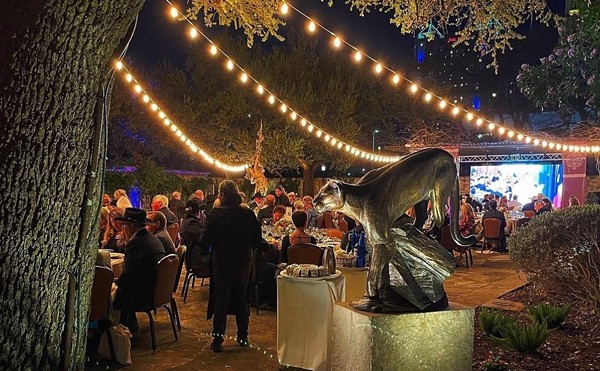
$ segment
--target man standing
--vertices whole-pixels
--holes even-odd
[[[164,214],[167,220],[167,226],[180,222],[178,218],[172,211],[167,208],[169,202],[166,196],[162,195],[158,195],[153,198],[152,205],[152,211],[159,211]]]
[[[124,324],[133,332],[137,332],[138,327],[135,312],[152,304],[156,280],[156,269],[158,261],[165,256],[164,250],[160,241],[146,230],[146,225],[153,222],[146,218],[146,211],[138,208],[127,208],[123,217],[118,217],[114,220],[122,222],[125,235],[129,240],[126,247],[124,270],[116,283],[118,287],[114,307],[121,310],[120,323]]]

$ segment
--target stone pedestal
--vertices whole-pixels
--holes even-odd
[[[366,371],[374,370],[381,371],[455,370],[460,371],[471,370],[474,333],[474,309],[451,304],[447,310],[424,313],[380,314],[356,311],[346,303],[337,303],[334,308],[333,322],[331,366],[333,371],[341,370]]]

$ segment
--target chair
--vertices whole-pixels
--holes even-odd
[[[315,245],[311,244],[300,244],[289,247],[288,252],[288,260],[289,264],[314,264],[319,266],[322,265],[322,260],[323,252],[321,248]]]
[[[166,228],[176,248],[179,244],[179,232],[180,228],[178,223],[173,223],[175,224],[172,224]]]
[[[328,237],[340,239],[340,240],[343,239],[344,233],[343,231],[336,229],[332,228],[328,228],[326,231]]]
[[[195,287],[195,278],[201,278],[201,286],[204,286],[204,280],[211,277],[211,273],[210,254],[206,254],[206,262],[202,261],[200,267],[193,268],[189,266],[190,257],[188,252],[186,255],[186,259],[184,259],[184,263],[186,268],[186,276],[182,290],[181,294],[183,298],[183,302],[186,303],[187,297],[189,290],[190,282],[192,286],[192,288]]]
[[[465,265],[468,269],[469,265],[469,260],[472,267],[473,265],[473,259],[471,249],[470,247],[463,247],[456,244],[452,238],[451,234],[451,230],[449,224],[441,228],[441,245],[445,248],[453,255],[453,251],[460,252],[461,259],[464,254],[465,260]]]
[[[348,223],[347,221],[343,219],[339,219],[338,222],[339,229],[343,232],[346,233],[348,232]]]
[[[257,270],[258,254],[262,254],[262,250],[258,248],[254,249],[252,263],[252,268],[250,280],[250,288],[253,284],[254,288],[254,303],[256,310],[256,314],[259,315],[259,285],[263,283],[258,281],[258,277]]]
[[[156,277],[156,281],[153,304],[137,312],[144,312],[148,315],[150,324],[152,345],[153,352],[156,350],[156,342],[154,320],[152,312],[156,312],[157,309],[163,308],[167,311],[175,338],[178,341],[178,336],[175,324],[174,316],[169,305],[170,305],[172,298],[173,288],[176,280],[176,276],[179,265],[179,258],[173,253],[162,258],[157,264]]]
[[[112,360],[116,359],[112,340],[108,326],[102,325],[102,321],[106,318],[109,312],[111,288],[114,280],[114,274],[111,269],[104,267],[96,266],[93,282],[91,298],[91,305],[89,319],[90,322],[99,321],[100,337],[105,330]]]
[[[536,215],[535,211],[529,210],[525,211],[523,211],[524,216],[527,218],[531,218],[535,216]]]
[[[498,242],[499,247],[501,252],[502,250],[501,242],[502,236],[501,225],[502,221],[497,218],[486,218],[482,220],[483,226],[483,233],[484,237],[482,245],[482,253],[486,246],[492,247],[492,244],[489,242]]]
[[[517,229],[518,229],[527,225],[531,219],[531,218],[524,217],[517,220]]]
[[[179,263],[173,290],[174,294],[177,290],[178,286],[183,267],[183,265],[187,248],[185,245],[181,245],[177,248],[176,253],[179,259]],[[174,298],[175,297],[171,297],[171,307],[177,323],[178,329],[181,330],[180,318],[176,302]]]

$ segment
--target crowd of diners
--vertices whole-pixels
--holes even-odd
[[[172,192],[170,199],[164,195],[153,196],[149,211],[132,207],[124,189],[115,190],[112,199],[107,193],[103,196],[100,220],[99,250],[97,264],[110,268],[110,257],[106,257],[106,250],[124,253],[124,270],[115,282],[116,293],[113,307],[120,310],[120,317],[113,320],[126,325],[134,334],[138,328],[135,312],[151,303],[156,282],[155,272],[157,262],[166,255],[175,253],[176,243],[180,242],[187,247],[186,262],[188,269],[210,266],[211,274],[210,286],[212,299],[209,303],[208,317],[213,319],[213,341],[211,347],[214,352],[221,352],[227,314],[236,314],[237,340],[241,347],[248,345],[248,326],[249,322],[248,289],[253,260],[258,274],[263,276],[264,291],[271,293],[269,306],[276,306],[276,290],[274,276],[277,263],[287,262],[287,252],[290,246],[317,242],[305,229],[317,227],[320,217],[314,206],[312,196],[296,197],[295,192],[288,192],[280,185],[267,195],[256,193],[249,200],[232,180],[225,180],[219,185],[218,194],[205,196],[203,190],[197,190],[184,201],[180,192]],[[521,204],[516,196],[508,197],[488,195],[481,201],[475,200],[468,195],[462,198],[459,226],[461,233],[466,236],[473,232],[478,212],[483,212],[482,219],[497,218],[503,221],[502,228],[506,225],[504,213],[512,210],[524,212],[531,211],[536,215],[552,211],[553,207],[549,199],[541,194],[525,205]],[[262,238],[261,226],[283,227],[288,233],[276,244],[270,244]],[[361,224],[340,213],[334,213],[331,220],[350,225],[345,232],[362,230]],[[417,217],[414,225],[437,239],[435,226],[426,224],[432,219],[421,220]],[[179,224],[179,241],[173,241],[167,230],[173,224]],[[252,255],[256,250],[268,253],[277,250],[277,261],[261,258],[264,254]],[[569,200],[569,206],[579,205],[578,199],[572,196]],[[427,200],[414,207],[427,208]],[[344,238],[341,245],[345,248],[349,238]],[[408,216],[414,216],[415,209],[407,211]],[[291,212],[291,218],[283,217]]]

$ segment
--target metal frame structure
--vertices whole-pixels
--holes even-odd
[[[494,163],[501,162],[534,162],[557,161],[561,161],[563,157],[562,153],[543,153],[539,154],[512,154],[490,155],[472,155],[460,156],[458,157],[459,163],[473,163],[490,162]]]

